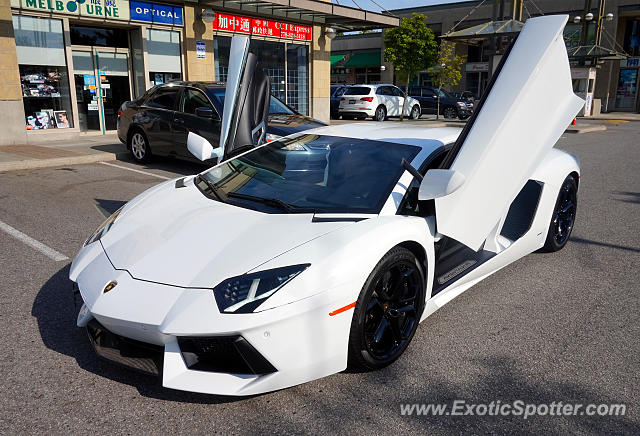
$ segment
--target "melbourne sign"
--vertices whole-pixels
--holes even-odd
[[[130,17],[128,0],[11,0],[11,6],[14,8],[58,13],[89,17],[120,20],[129,20]]]

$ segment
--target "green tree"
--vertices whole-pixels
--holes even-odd
[[[436,66],[429,70],[433,82],[438,88],[436,118],[439,118],[440,110],[440,101],[441,91],[443,87],[455,86],[462,79],[462,69],[466,61],[466,57],[455,55],[455,44],[447,41],[442,40],[440,46]]]
[[[433,33],[425,23],[425,15],[415,13],[410,17],[404,18],[398,27],[386,31],[384,39],[385,44],[384,59],[394,65],[396,73],[406,80],[404,91],[405,96],[400,121],[405,113],[409,82],[417,76],[418,72],[425,70],[434,65],[437,55],[437,44]]]

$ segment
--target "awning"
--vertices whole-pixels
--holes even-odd
[[[377,66],[381,66],[381,54],[378,50],[378,52],[354,53],[347,61],[344,65],[346,67]]]
[[[617,52],[616,50],[597,45],[584,46],[572,47],[567,49],[570,60],[593,59],[597,58],[604,60],[623,60],[629,57],[626,53]]]
[[[354,31],[386,28],[399,26],[400,18],[382,13],[378,13],[356,8],[334,4],[320,0],[201,0],[197,3],[203,7],[209,6],[217,9],[226,9],[232,12],[241,12],[286,19],[306,21],[310,23],[334,28],[338,31]]]
[[[339,62],[343,59],[344,59],[346,55],[344,54],[332,54],[331,57],[331,66],[333,66]]]
[[[447,33],[441,36],[443,39],[452,40],[460,40],[470,42],[477,42],[492,36],[504,36],[515,35],[519,33],[524,25],[524,23],[511,19],[510,20],[496,21],[492,21],[457,31]]]

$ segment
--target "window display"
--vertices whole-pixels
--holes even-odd
[[[67,71],[63,37],[62,22],[58,20],[28,16],[13,16],[13,23],[25,114],[25,129],[30,130],[73,127],[68,75]],[[60,114],[63,119],[59,123],[56,114]]]
[[[69,94],[66,68],[53,66],[19,65],[27,130],[36,130],[54,128],[63,128],[55,122],[54,112],[67,112]],[[70,127],[69,121],[66,117],[66,127]]]

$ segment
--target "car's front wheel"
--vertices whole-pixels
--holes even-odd
[[[376,110],[373,118],[376,122],[377,121],[381,122],[385,120],[387,116],[387,111],[385,106],[384,105],[380,105]]]
[[[141,130],[135,129],[129,136],[128,146],[135,161],[142,163],[149,160],[151,153],[147,138]]]
[[[577,184],[575,178],[570,175],[564,180],[559,192],[544,246],[542,251],[553,252],[558,251],[564,247],[569,239],[575,220],[577,208]]]
[[[457,113],[454,107],[450,106],[448,106],[444,108],[443,111],[444,118],[448,119],[452,119],[457,117]]]
[[[408,249],[401,247],[395,247],[386,254],[376,266],[368,278],[357,300],[351,326],[349,342],[349,365],[370,370],[386,367],[399,358],[408,346],[416,331],[424,307],[425,297],[425,283],[422,268],[416,256]]]

